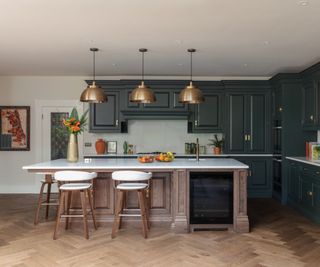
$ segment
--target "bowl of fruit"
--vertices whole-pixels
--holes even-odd
[[[138,157],[138,161],[141,163],[152,163],[154,160],[154,156],[148,155],[142,155]]]
[[[174,160],[174,154],[172,152],[168,152],[166,153],[161,153],[156,156],[155,159],[160,162],[170,162]]]

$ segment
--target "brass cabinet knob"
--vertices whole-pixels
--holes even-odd
[[[311,191],[309,191],[308,194],[309,196],[313,196],[313,192]]]
[[[282,107],[279,107],[279,111],[282,112]]]
[[[313,120],[313,115],[311,115],[310,118],[310,120]]]
[[[195,121],[195,126],[199,125],[198,124],[198,121],[196,119]]]

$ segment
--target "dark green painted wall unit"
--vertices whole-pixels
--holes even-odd
[[[320,167],[315,166],[290,160],[288,160],[288,204],[299,210],[301,212],[306,216],[315,221],[320,223]]]
[[[236,83],[226,84],[227,91],[226,96],[227,108],[225,120],[227,125],[226,128],[226,144],[225,151],[228,153],[270,153],[271,135],[271,100],[271,89],[266,82],[254,84],[255,83],[241,82]]]

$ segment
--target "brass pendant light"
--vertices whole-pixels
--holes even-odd
[[[93,53],[93,80],[92,85],[88,85],[88,86],[82,93],[80,99],[81,102],[98,103],[108,102],[107,101],[107,97],[100,86],[96,85],[95,80],[95,52],[99,51],[99,49],[97,48],[90,48],[90,52],[91,50]]]
[[[152,103],[156,101],[155,95],[154,94],[152,90],[144,84],[144,53],[148,50],[144,48],[140,48],[139,50],[142,54],[142,79],[141,84],[132,91],[129,98],[130,102],[143,103]]]
[[[190,84],[183,89],[180,93],[179,98],[179,102],[182,103],[197,104],[202,103],[204,102],[204,98],[202,93],[200,89],[193,85],[192,78],[192,53],[196,52],[196,50],[194,49],[190,49],[186,50],[190,53]]]

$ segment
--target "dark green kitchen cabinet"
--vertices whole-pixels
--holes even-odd
[[[112,90],[108,89],[110,90],[105,90],[105,94],[107,95],[108,101],[104,103],[90,104],[90,114],[89,131],[94,133],[117,132],[126,132],[126,122],[120,120],[120,96],[121,92],[118,90]]]
[[[315,221],[320,223],[320,165],[319,167],[308,164],[290,160],[289,159],[288,164],[289,168],[287,173],[288,187],[288,204],[298,210],[306,216]]]
[[[290,198],[297,202],[300,202],[301,198],[301,194],[300,185],[301,181],[300,180],[300,169],[299,164],[298,164],[294,162],[290,162],[288,166],[288,194]]]
[[[317,101],[318,89],[316,86],[316,82],[310,79],[305,79],[303,82],[302,93],[303,91],[303,100],[302,98],[303,103],[302,122],[305,129],[316,127],[318,123]]]
[[[282,102],[282,90],[281,86],[275,86],[272,91],[272,117],[273,121],[277,121],[280,122],[282,118],[283,105]]]
[[[191,119],[189,120],[188,131],[196,133],[215,132],[221,132],[223,129],[222,120],[223,122],[223,111],[224,105],[223,100],[224,100],[222,91],[203,91],[203,95],[205,99],[204,103],[193,105],[189,105],[192,112]]]
[[[258,90],[254,92],[249,93],[236,91],[234,92],[228,92],[226,96],[227,100],[227,115],[226,119],[227,123],[226,140],[226,152],[231,153],[266,153],[270,152],[271,136],[270,91],[264,91],[260,92]]]
[[[249,197],[272,197],[272,157],[237,157],[236,159],[245,164],[249,166],[248,175],[247,188]]]

